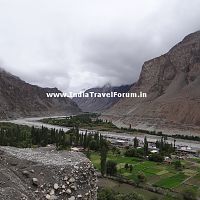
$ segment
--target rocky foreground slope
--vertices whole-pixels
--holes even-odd
[[[112,119],[117,123],[123,126],[131,124],[134,126],[141,128],[146,128],[151,127],[154,129],[159,128],[163,129],[163,127],[170,129],[172,128],[177,129],[190,130],[199,131],[200,127],[200,71],[200,31],[187,35],[181,42],[176,45],[167,53],[161,56],[148,61],[144,63],[138,82],[133,86],[131,87],[130,92],[146,92],[148,96],[147,98],[124,98],[114,105],[111,109],[104,113],[104,117]]]
[[[23,81],[19,78],[1,69],[0,70],[0,119],[17,118],[21,117],[38,116],[60,115],[73,114],[80,112],[80,110],[76,104],[71,99],[67,98],[47,98],[46,95],[47,92],[54,92],[56,93],[61,92],[56,88],[43,88],[33,85],[27,83]]]
[[[110,98],[104,97],[100,98],[88,97],[90,98],[79,97],[75,97],[74,96],[73,101],[77,103],[77,104],[81,109],[82,111],[87,112],[102,112],[108,109],[121,99],[117,97]],[[124,93],[128,92],[131,86],[132,85],[128,85],[116,86],[114,87],[109,84],[106,84],[106,85],[102,87],[92,88],[85,91],[85,93],[91,93],[89,92],[100,93],[108,93],[113,92]]]
[[[3,200],[49,200],[76,200],[80,199],[89,200],[95,200],[97,195],[96,176],[94,169],[90,161],[81,153],[70,152],[62,151],[58,152],[52,147],[33,149],[20,149],[12,147],[0,147],[0,199]]]

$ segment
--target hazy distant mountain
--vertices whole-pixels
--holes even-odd
[[[115,120],[122,124],[127,124],[138,125],[142,124],[152,126],[150,125],[155,125],[155,127],[161,127],[165,126],[170,127],[180,127],[184,126],[188,128],[190,124],[194,128],[195,126],[200,127],[200,31],[187,35],[183,40],[183,41],[174,46],[169,52],[161,56],[148,61],[144,63],[138,82],[133,86],[131,87],[130,92],[137,92],[141,91],[147,93],[148,98],[123,98],[108,110],[104,115]]]
[[[23,81],[19,78],[1,69],[0,70],[0,119],[13,118],[31,116],[38,116],[61,115],[65,115],[71,113],[76,113],[81,111],[76,104],[72,100],[68,98],[46,98],[46,92],[59,92],[58,88],[43,88],[33,85],[27,83]]]
[[[104,111],[109,108],[117,102],[118,102],[120,98],[117,97],[113,98],[106,98],[104,97],[100,98],[96,98],[88,97],[90,98],[82,97],[77,97],[73,98],[73,101],[76,102],[83,112],[100,112]],[[91,92],[100,93],[118,92],[119,93],[127,92],[130,89],[131,85],[124,85],[117,87],[113,87],[109,84],[106,84],[104,87],[92,88],[85,91],[87,93]]]

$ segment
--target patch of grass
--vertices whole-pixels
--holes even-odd
[[[160,176],[166,174],[170,172],[166,170],[161,170],[163,171],[160,171],[156,174]]]
[[[184,173],[180,172],[181,173],[177,173],[176,175],[166,178],[164,178],[157,182],[155,185],[163,188],[167,188],[169,189],[174,188],[180,185],[188,176],[187,177]]]

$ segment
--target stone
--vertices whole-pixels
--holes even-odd
[[[38,186],[39,184],[39,182],[37,178],[33,178],[32,181],[33,185]]]
[[[48,193],[46,196],[46,199],[50,200],[51,198],[51,197]]]
[[[51,189],[50,194],[50,195],[54,195],[55,193],[54,189]]]
[[[30,176],[28,171],[26,170],[25,169],[22,173],[24,176],[28,178]]]
[[[70,184],[71,183],[75,182],[75,180],[72,176],[69,180]]]
[[[71,194],[73,192],[69,189],[67,189],[66,192],[67,194]]]
[[[72,197],[68,198],[68,200],[75,200],[75,197],[74,196],[70,196]]]
[[[54,185],[54,189],[56,190],[60,187],[59,186],[56,182]]]

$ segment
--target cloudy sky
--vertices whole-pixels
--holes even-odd
[[[194,0],[191,1],[187,0],[0,0],[0,65],[8,71],[20,77],[28,82],[42,86],[57,87],[64,91],[77,91],[96,86],[101,86],[107,83],[118,85],[132,83],[137,80],[144,61],[160,55],[166,52],[186,35],[200,29],[200,0]]]

